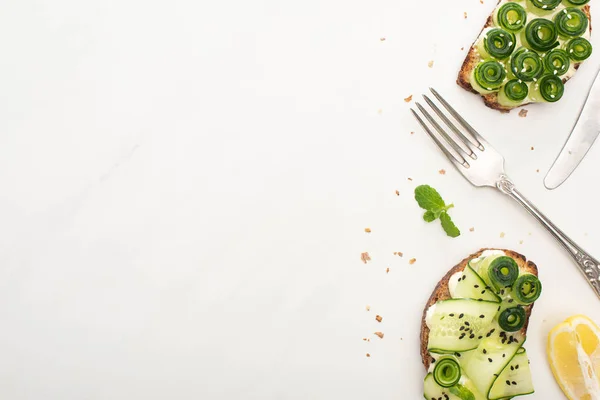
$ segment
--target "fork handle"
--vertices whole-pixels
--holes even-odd
[[[598,297],[600,298],[600,263],[578,245],[551,221],[533,204],[522,195],[515,187],[514,183],[506,175],[501,175],[496,185],[499,190],[513,199],[523,206],[529,213],[535,217],[570,254],[580,270]]]

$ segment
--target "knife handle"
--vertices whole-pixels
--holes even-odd
[[[508,177],[502,176],[497,185],[498,189],[519,203],[544,226],[559,243],[567,250],[590,285],[600,299],[600,263],[578,245],[550,220],[532,203],[523,196],[515,187]]]

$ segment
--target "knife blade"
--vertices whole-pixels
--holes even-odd
[[[569,137],[545,178],[544,184],[547,189],[552,190],[560,186],[574,171],[581,162],[592,146],[600,133],[600,68],[597,73],[581,112]]]

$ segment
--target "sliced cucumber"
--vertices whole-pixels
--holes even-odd
[[[502,253],[498,252],[499,253],[494,253],[490,254],[483,258],[476,259],[469,262],[469,266],[483,279],[487,286],[493,287],[492,283],[488,275],[488,269],[492,261],[494,261],[496,258],[504,256],[503,251]]]
[[[479,299],[492,302],[500,302],[500,298],[495,294],[493,289],[469,266],[467,266],[462,273],[458,273],[452,276],[450,280],[449,286],[452,298],[460,298]]]
[[[432,373],[428,373],[424,380],[424,398],[428,400],[437,400],[441,398],[448,400],[461,400],[460,398],[450,393],[449,388],[444,388],[438,385],[435,381]]]
[[[502,371],[494,383],[489,393],[489,399],[493,400],[530,394],[534,392],[528,358],[525,349],[521,348],[509,363]]]
[[[440,398],[443,400],[464,400],[464,394],[468,395],[472,394],[472,396],[465,397],[468,399],[477,400],[488,400],[484,396],[479,393],[470,379],[463,379],[459,386],[448,388],[444,388],[438,385],[433,378],[433,374],[429,373],[425,378],[424,383],[424,398],[427,400],[439,400]]]
[[[426,323],[430,329],[428,347],[429,352],[444,353],[452,353],[476,349],[489,330],[498,309],[499,303],[466,299],[452,299],[439,302],[427,311]]]
[[[478,391],[487,395],[490,391],[496,379],[521,347],[524,341],[523,336],[518,333],[508,333],[501,330],[495,322],[490,328],[476,350],[464,354],[461,363],[464,372],[473,382]]]

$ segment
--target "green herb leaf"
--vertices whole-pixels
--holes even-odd
[[[454,238],[460,236],[460,231],[456,226],[447,212],[443,212],[440,216],[440,218],[441,224],[443,228],[447,235]]]
[[[432,211],[426,211],[423,216],[423,219],[427,222],[431,222],[438,218]]]
[[[462,385],[461,384],[457,384],[449,389],[450,393],[458,397],[462,400],[475,400],[475,396],[474,395],[469,389]]]
[[[415,188],[415,199],[421,208],[430,211],[442,210],[446,208],[446,205],[441,196],[435,189],[428,185],[422,185]]]

